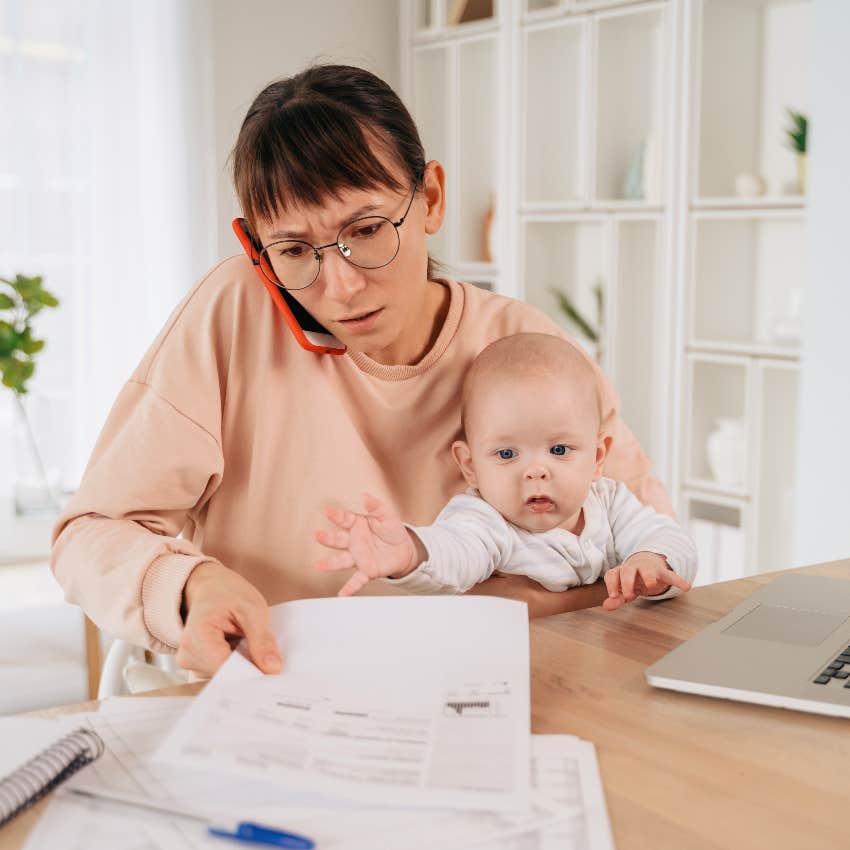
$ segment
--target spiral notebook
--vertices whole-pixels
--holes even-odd
[[[22,763],[8,775],[0,779],[0,827],[40,799],[83,767],[100,757],[105,749],[104,743],[98,734],[90,729],[80,727],[55,740],[39,752]]]

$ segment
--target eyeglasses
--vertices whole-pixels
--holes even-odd
[[[273,283],[285,290],[298,290],[306,288],[315,281],[321,272],[322,252],[334,246],[347,262],[359,268],[374,269],[385,267],[395,259],[400,247],[399,229],[407,219],[416,191],[416,183],[404,214],[396,222],[382,216],[369,216],[358,218],[344,225],[340,229],[335,241],[321,246],[315,246],[302,240],[283,240],[272,243],[262,248],[260,254],[260,267],[264,275]]]

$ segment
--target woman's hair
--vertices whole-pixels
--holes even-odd
[[[248,110],[231,155],[235,189],[250,228],[255,232],[257,220],[270,220],[285,207],[321,204],[327,197],[336,197],[344,189],[369,189],[380,186],[402,193],[420,182],[425,165],[424,150],[415,123],[399,97],[387,83],[365,69],[341,65],[317,65],[291,77],[272,82],[261,91]],[[402,185],[374,154],[376,150],[385,152],[406,174],[408,183]],[[428,278],[437,266],[429,256]]]

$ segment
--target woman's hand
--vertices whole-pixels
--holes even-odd
[[[357,514],[350,511],[331,508],[326,509],[326,515],[338,528],[331,531],[316,530],[315,539],[324,546],[341,551],[341,553],[316,562],[316,570],[331,571],[356,568],[356,572],[349,579],[339,592],[338,596],[348,596],[357,593],[372,579],[383,577],[401,578],[417,567],[425,558],[424,547],[404,526],[400,518],[373,496],[364,493],[365,514]]]
[[[205,562],[198,565],[191,573],[184,589],[184,600],[187,611],[184,628],[176,657],[177,663],[182,667],[205,676],[212,676],[229,657],[236,639],[243,637],[247,639],[250,659],[263,673],[279,673],[282,666],[277,644],[269,626],[269,610],[265,598],[247,580],[218,563]]]

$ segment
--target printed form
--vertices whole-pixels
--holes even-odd
[[[156,744],[187,706],[187,699],[156,698],[106,701],[98,714],[78,715],[75,720],[96,730],[108,747],[103,757],[76,775],[52,800],[27,842],[26,850],[60,845],[67,850],[209,850],[223,847],[220,841],[207,837],[202,826],[164,812],[117,807],[108,799],[80,798],[68,791],[68,786],[110,798],[158,803],[183,812],[205,812],[213,819],[247,819],[310,836],[322,850],[433,850],[434,846],[486,850],[614,850],[593,745],[569,736],[531,736],[531,809],[526,813],[407,809],[348,806],[340,801],[280,792],[278,787],[165,768],[149,761]]]
[[[270,619],[284,658],[284,672],[266,677],[237,650],[198,696],[165,741],[156,758],[184,768],[197,768],[273,782],[289,788],[393,806],[422,806],[474,810],[528,810],[529,800],[529,716],[528,621],[525,603],[488,597],[357,598],[301,600],[272,607]]]

